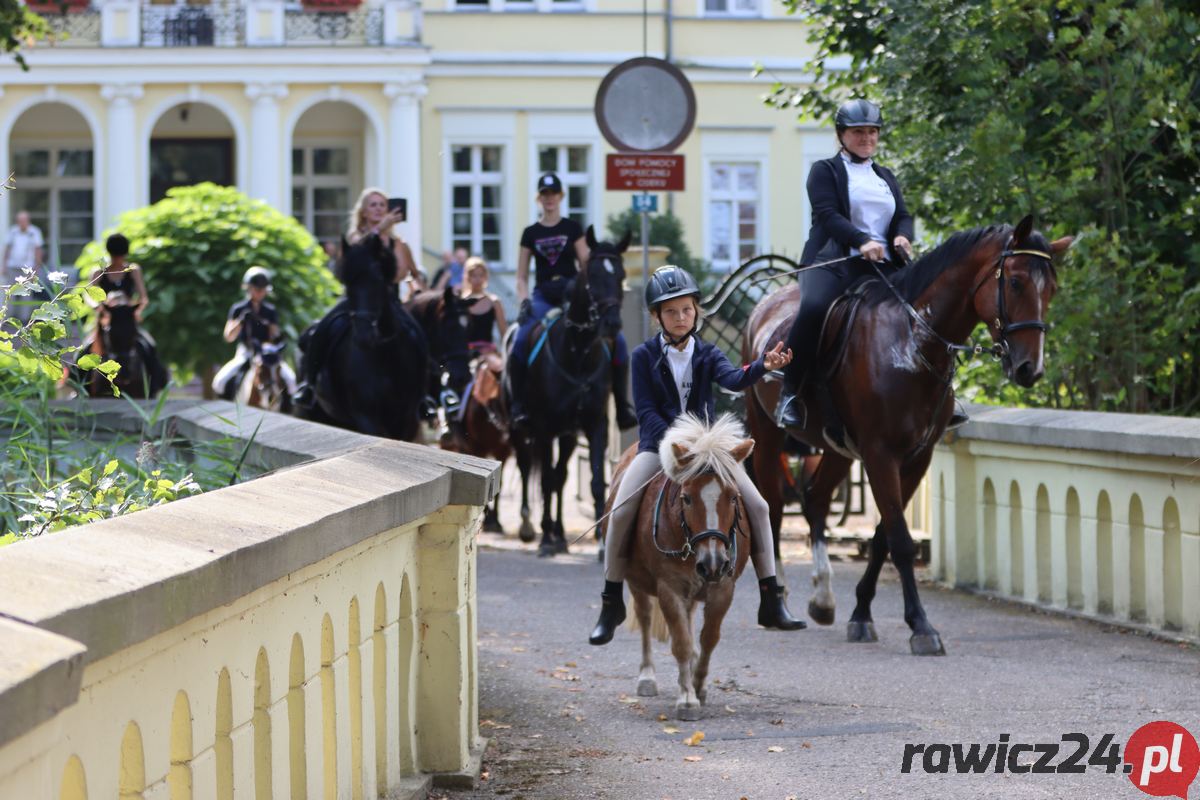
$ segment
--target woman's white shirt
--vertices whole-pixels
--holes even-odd
[[[695,349],[695,336],[689,336],[685,347],[681,350],[668,344],[665,338],[660,335],[660,340],[665,351],[668,363],[677,388],[681,404],[681,411],[686,411],[689,396],[693,385],[692,376],[692,360]]]
[[[841,155],[847,171],[850,212],[850,220],[856,229],[868,234],[872,240],[888,245],[887,235],[896,207],[896,201],[886,181],[874,171],[871,160],[855,164],[843,151]],[[860,251],[856,248],[851,248],[850,255],[859,255]]]

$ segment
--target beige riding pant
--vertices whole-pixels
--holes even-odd
[[[605,558],[605,578],[610,581],[625,581],[630,553],[630,532],[636,520],[645,484],[661,469],[661,463],[658,454],[653,452],[639,452],[622,476],[614,503],[614,510],[607,523]],[[776,575],[772,531],[769,518],[769,507],[740,463],[737,470],[737,486],[749,516],[752,560],[758,580]]]

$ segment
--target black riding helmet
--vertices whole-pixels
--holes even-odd
[[[666,265],[655,270],[645,288],[645,297],[647,308],[652,312],[658,304],[668,300],[690,295],[700,297],[700,289],[693,277],[685,269],[672,265]]]
[[[881,112],[878,106],[864,99],[853,99],[843,103],[838,109],[835,116],[835,125],[839,133],[845,128],[856,127],[883,127],[883,120]]]

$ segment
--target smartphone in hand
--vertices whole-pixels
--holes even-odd
[[[407,198],[388,198],[387,204],[388,212],[399,211],[402,221],[407,219]]]

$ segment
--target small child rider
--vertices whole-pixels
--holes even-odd
[[[251,266],[244,274],[242,285],[247,298],[234,304],[230,309],[222,336],[227,343],[238,342],[235,356],[220,369],[213,378],[212,387],[218,397],[225,397],[231,381],[254,356],[256,343],[260,344],[277,341],[280,337],[277,309],[266,300],[271,290],[271,273],[262,266]],[[296,394],[296,375],[286,361],[280,360],[280,372],[289,394]]]
[[[740,391],[756,383],[766,372],[786,366],[791,359],[791,350],[784,352],[782,342],[746,367],[735,367],[716,346],[696,338],[700,289],[688,271],[669,265],[656,270],[645,289],[647,307],[662,331],[636,348],[632,355],[632,384],[639,425],[639,450],[622,477],[608,523],[605,556],[605,583],[599,620],[588,641],[594,645],[607,644],[626,615],[622,588],[627,569],[629,534],[638,512],[644,485],[661,469],[658,446],[673,420],[685,411],[710,421],[716,415],[712,386],[714,382],[731,391]],[[806,628],[805,622],[792,616],[786,606],[783,588],[777,583],[772,534],[767,504],[743,468],[739,468],[738,487],[751,523],[751,556],[760,587],[759,626],[793,630]]]

